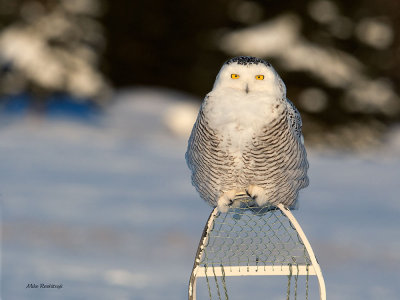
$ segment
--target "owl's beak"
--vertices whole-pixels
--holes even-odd
[[[245,88],[246,94],[248,94],[249,90],[248,84],[246,84],[246,90]]]

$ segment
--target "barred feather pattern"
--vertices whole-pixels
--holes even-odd
[[[286,99],[287,106],[288,112],[288,118],[293,130],[298,137],[301,138],[302,134],[302,123],[301,116],[299,112],[292,102],[288,99]]]
[[[189,140],[186,155],[186,161],[192,173],[192,183],[203,199],[213,206],[217,205],[218,198],[225,192],[231,190],[243,191],[247,189],[249,185],[255,185],[263,188],[266,197],[271,204],[282,204],[289,207],[294,205],[298,197],[299,190],[307,186],[309,182],[307,176],[308,164],[306,151],[301,138],[301,120],[300,115],[292,103],[286,99],[281,99],[285,106],[283,113],[278,115],[275,119],[254,134],[243,147],[239,161],[235,157],[235,153],[230,153],[229,144],[222,143],[224,139],[229,141],[229,137],[225,137],[215,128],[210,127],[207,117],[201,108]]]
[[[188,144],[188,149],[185,156],[189,168],[192,172],[192,183],[202,198],[213,206],[217,206],[217,199],[223,191],[236,188],[234,169],[234,157],[225,149],[220,146],[222,140],[215,130],[210,127],[202,109],[201,109],[193,128]]]

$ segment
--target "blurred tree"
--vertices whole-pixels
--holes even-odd
[[[44,95],[62,90],[81,98],[100,98],[109,92],[106,76],[116,88],[134,85],[158,85],[186,91],[203,97],[209,90],[222,63],[230,57],[238,55],[255,55],[271,61],[287,85],[289,97],[303,113],[306,140],[311,143],[359,147],[377,142],[390,125],[400,120],[400,33],[400,0],[308,0],[304,1],[240,0],[177,0],[172,2],[163,0],[143,1],[121,0],[0,0],[0,93],[4,95],[27,90],[36,95]]]
[[[161,0],[147,1],[138,1],[122,0],[117,2],[109,1],[107,13],[104,20],[107,33],[108,45],[106,55],[108,73],[116,86],[136,84],[162,85],[203,95],[212,82],[217,68],[226,57],[215,45],[214,37],[217,31],[234,24],[229,17],[226,8],[229,2],[224,0],[210,1],[195,1],[191,0],[170,2]]]
[[[97,19],[102,13],[101,1],[91,0],[0,0],[0,22],[2,31],[0,35],[0,95],[15,95],[22,91],[29,92],[33,97],[37,106],[41,107],[46,99],[55,92],[68,93],[76,99],[104,99],[109,87],[104,77],[98,68],[105,44],[102,26]]]
[[[184,0],[169,2],[161,0],[145,1],[108,1],[108,10],[104,17],[104,22],[107,32],[106,70],[116,87],[131,85],[160,85],[187,91],[202,96],[208,92],[221,65],[228,58],[235,55],[252,55],[262,57],[272,62],[287,84],[289,96],[302,112],[307,140],[316,143],[357,147],[377,142],[380,135],[391,124],[400,118],[399,86],[400,82],[399,58],[400,47],[398,30],[400,17],[400,2],[396,0],[357,0],[350,2],[343,0],[276,1],[250,0],[208,0],[198,1]]]

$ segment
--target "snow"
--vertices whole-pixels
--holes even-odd
[[[167,124],[180,105],[186,105],[188,114],[198,107],[198,103],[187,104],[184,100],[192,100],[188,95],[158,89],[133,89],[116,94],[117,101],[96,122],[79,122],[65,119],[25,117],[21,119],[2,123],[0,130],[0,185],[2,208],[2,299],[186,299],[188,282],[198,241],[211,208],[200,199],[190,182],[190,174],[185,164],[184,153],[189,132]],[[399,129],[394,129],[384,149],[361,155],[351,155],[338,152],[320,153],[308,148],[310,165],[310,186],[301,193],[299,210],[294,213],[309,239],[319,260],[325,277],[329,299],[397,299],[400,292],[398,270],[400,266],[400,241],[398,237],[400,218],[399,183],[400,156]],[[64,284],[61,289],[39,289],[25,288],[29,283]],[[178,113],[184,121],[175,123],[186,127],[188,122],[185,113]],[[265,295],[265,290],[260,287],[258,297]],[[252,294],[256,293],[253,278]]]

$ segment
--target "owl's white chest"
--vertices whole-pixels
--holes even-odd
[[[248,119],[244,117],[239,113],[236,117],[236,119],[233,115],[231,120],[221,125],[219,129],[223,142],[223,146],[229,149],[231,154],[237,154],[239,157],[245,147],[250,141],[253,136],[257,130],[256,126],[250,122],[248,122]]]
[[[203,108],[206,116],[211,127],[218,132],[222,140],[222,146],[229,150],[229,153],[235,156],[241,157],[242,153],[246,147],[261,129],[278,117],[283,110],[282,103],[277,99],[261,93],[251,93],[247,94],[242,92],[233,92],[229,93],[217,92],[211,92]]]

